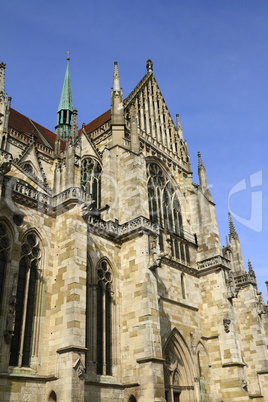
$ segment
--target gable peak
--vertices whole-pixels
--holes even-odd
[[[149,73],[153,72],[153,64],[152,60],[148,59],[146,63],[147,72]]]

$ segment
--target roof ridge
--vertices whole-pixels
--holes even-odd
[[[30,122],[34,127],[40,136],[49,148],[53,149],[44,136],[38,129],[33,121],[28,117],[28,119]],[[37,122],[36,124],[38,124]]]

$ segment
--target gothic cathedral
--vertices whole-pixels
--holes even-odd
[[[5,63],[0,64],[0,335],[0,401],[63,402],[198,402],[268,401],[268,310],[257,287],[255,274],[251,264],[244,268],[239,238],[230,215],[228,243],[221,248],[214,204],[207,182],[206,172],[200,152],[198,156],[198,184],[193,183],[189,155],[178,114],[174,124],[153,72],[153,62],[147,60],[146,73],[127,98],[123,99],[117,61],[114,65],[111,109],[78,130],[77,113],[73,106],[68,59],[67,67],[58,109],[55,133],[11,108],[11,99],[5,94]]]

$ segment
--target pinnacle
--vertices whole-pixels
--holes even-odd
[[[248,273],[254,275],[255,277],[255,272],[254,271],[250,260],[248,260]]]
[[[113,90],[116,91],[120,91],[120,79],[118,66],[118,62],[116,60],[114,63],[114,67],[113,84]]]
[[[229,211],[228,215],[229,221],[229,234],[230,238],[237,239],[238,239],[238,235],[235,229],[232,219],[231,213]]]
[[[202,168],[205,169],[202,159],[201,152],[198,151],[197,155],[198,157],[198,168]]]

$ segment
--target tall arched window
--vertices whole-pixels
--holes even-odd
[[[3,301],[2,299],[3,297],[4,284],[6,272],[7,259],[7,255],[10,247],[10,238],[9,238],[6,226],[1,222],[0,225],[0,308],[2,307]]]
[[[150,162],[147,167],[148,185],[148,195],[149,205],[150,221],[160,224],[158,225],[172,233],[182,236],[183,232],[182,225],[182,219],[179,201],[177,196],[168,178],[158,164],[154,162]]]
[[[101,204],[101,175],[102,171],[100,163],[95,159],[91,158],[87,158],[82,160],[81,167],[81,187],[87,194],[91,194],[91,196],[95,203],[92,207],[99,209]]]
[[[112,374],[112,301],[112,291],[111,287],[112,283],[112,275],[111,270],[106,260],[102,260],[97,269],[97,281],[98,279],[97,288],[97,374],[108,375]]]
[[[37,236],[33,232],[27,234],[21,246],[21,257],[19,265],[17,288],[15,306],[15,320],[14,333],[11,344],[10,355],[10,365],[22,367],[22,366],[29,367],[32,353],[32,346],[33,328],[35,312],[35,308],[38,273],[38,267],[40,259],[40,245]]]

